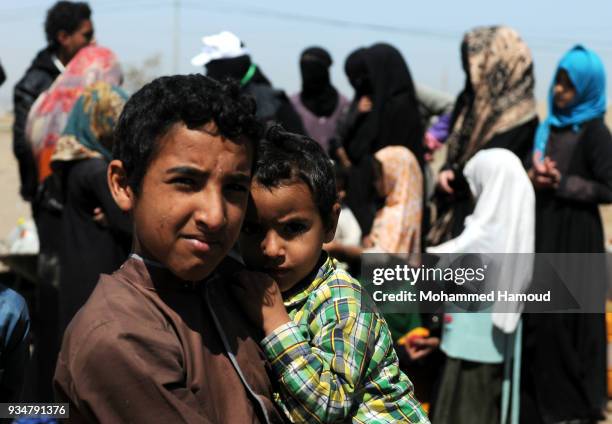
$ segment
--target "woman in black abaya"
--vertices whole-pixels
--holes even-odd
[[[358,220],[364,234],[369,234],[376,209],[371,182],[373,178],[373,153],[389,145],[401,145],[410,149],[422,167],[424,162],[423,131],[413,82],[406,63],[398,50],[388,44],[380,43],[367,48],[358,49],[348,57],[345,66],[345,71],[355,91],[355,96],[343,125],[339,129],[335,144],[334,154],[343,165],[349,169],[349,184],[346,201]]]

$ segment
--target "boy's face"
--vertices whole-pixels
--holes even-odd
[[[237,240],[246,209],[250,184],[252,153],[251,143],[246,140],[228,140],[214,134],[216,127],[212,123],[197,129],[188,129],[183,123],[174,125],[159,141],[159,150],[148,167],[138,196],[134,196],[131,205],[134,222],[135,250],[142,255],[162,263],[180,278],[190,281],[201,281],[213,271]]]
[[[65,31],[60,31],[57,38],[60,45],[60,48],[65,57],[68,61],[74,57],[78,51],[92,42],[94,34],[92,20],[86,19],[80,23],[78,28],[74,32],[69,34]]]
[[[320,256],[323,243],[332,241],[336,225],[330,225],[331,229],[326,229],[307,185],[302,182],[297,182],[269,190],[254,181],[251,187],[251,199],[240,238],[240,246],[247,266],[266,273],[272,277],[283,291],[287,290],[304,278],[314,269]]]

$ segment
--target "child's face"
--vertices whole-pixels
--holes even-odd
[[[562,69],[560,69],[556,77],[555,84],[553,90],[553,95],[555,106],[560,109],[563,109],[570,105],[574,99],[576,95],[576,90],[569,77],[566,71]]]
[[[335,230],[335,224],[326,229],[307,185],[302,182],[297,182],[270,190],[254,182],[251,187],[251,199],[240,238],[240,246],[247,266],[267,273],[277,282],[282,291],[287,290],[303,279],[314,269],[320,256],[323,243],[332,241]]]
[[[140,194],[133,197],[131,208],[133,212],[136,252],[162,263],[180,278],[190,281],[201,281],[213,271],[237,240],[246,209],[250,184],[252,153],[251,143],[242,139],[231,141],[212,134],[216,128],[212,123],[197,129],[188,129],[183,123],[174,125],[159,141],[160,149],[150,164],[143,179]]]

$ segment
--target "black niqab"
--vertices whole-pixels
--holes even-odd
[[[345,72],[351,85],[355,91],[355,98],[357,99],[365,95],[369,95],[372,93],[372,89],[368,74],[368,70],[366,62],[366,48],[359,48],[352,52],[347,58],[345,64]]]
[[[369,113],[358,113],[353,126],[343,141],[343,145],[350,159],[353,164],[346,201],[358,220],[364,234],[369,234],[376,209],[375,197],[372,187],[372,161],[375,152],[389,145],[401,145],[410,149],[422,166],[424,166],[423,129],[414,87],[408,67],[398,50],[387,44],[376,44],[370,47],[358,49],[349,56],[345,64],[345,71],[355,91],[355,97],[350,110],[355,110],[360,97],[367,95],[371,98],[373,106]]]
[[[345,148],[352,161],[358,161],[365,155],[372,154],[388,145],[402,145],[408,147],[416,157],[422,166],[424,162],[424,150],[422,140],[424,132],[420,117],[414,85],[406,63],[398,50],[388,44],[380,43],[365,49],[359,49],[349,56],[345,68],[350,81],[356,90],[356,96],[366,94],[371,90],[372,109]]]
[[[337,107],[339,95],[336,89],[331,85],[329,73],[329,69],[332,63],[332,59],[327,51],[319,47],[312,47],[303,51],[300,60],[300,67],[302,78],[302,90],[300,94],[300,98],[305,107],[315,115],[321,117],[327,117],[332,115]]]

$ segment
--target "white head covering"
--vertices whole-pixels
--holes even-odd
[[[464,169],[464,174],[476,199],[476,206],[473,214],[466,218],[464,231],[456,238],[437,246],[426,249],[430,253],[534,253],[535,245],[535,194],[531,183],[518,157],[508,150],[499,148],[479,150],[467,163]],[[533,259],[531,255],[504,255],[497,276],[490,276],[498,279],[497,287],[516,293],[524,291],[531,280],[533,268]],[[493,313],[493,321],[496,326],[506,332],[512,332],[517,325],[523,305],[516,304],[515,313]]]
[[[219,33],[203,37],[202,40],[203,45],[202,52],[191,59],[191,62],[193,66],[201,67],[214,60],[221,59],[227,59],[237,57],[248,54],[248,50],[244,48],[240,39],[234,34],[228,31],[223,31]]]

